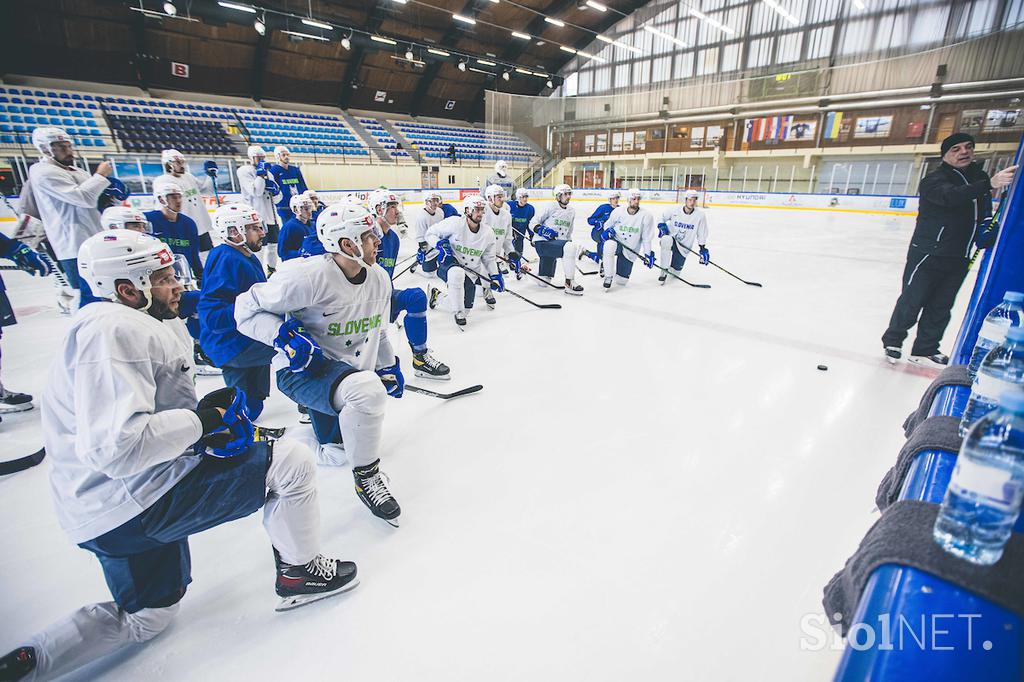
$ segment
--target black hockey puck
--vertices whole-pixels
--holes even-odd
[[[822,364],[818,364],[820,365],[817,365],[817,369],[823,371],[827,371],[828,369],[827,365]]]

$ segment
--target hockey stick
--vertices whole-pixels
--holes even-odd
[[[44,233],[35,246],[35,248],[41,259],[45,261],[49,266],[53,275],[59,286],[67,288],[72,288],[66,279],[65,275],[59,266],[55,255]],[[29,223],[30,217],[26,215],[26,219],[22,221],[14,237],[22,240],[23,234]],[[21,215],[13,206],[5,195],[1,194],[4,203],[7,207],[16,217]],[[16,266],[1,266],[4,270],[17,269],[21,269]]]
[[[763,285],[758,282],[748,281],[741,278],[709,259],[708,263],[714,266],[725,273],[747,285],[758,287],[763,287]],[[700,256],[699,253],[682,244],[674,240],[677,245],[682,247],[692,254]]]
[[[556,285],[546,280],[539,276],[535,275],[531,271],[522,270],[522,273],[530,276],[546,285],[556,289],[564,291],[565,287]],[[507,259],[501,256],[498,256],[498,259],[508,264],[509,262]],[[517,276],[520,273],[516,272]]]
[[[478,392],[484,387],[481,385],[476,385],[450,393],[441,393],[418,387],[410,384],[406,384],[404,389],[412,392],[437,398],[446,400],[463,396]]]
[[[504,292],[512,295],[540,309],[561,309],[561,304],[539,304],[514,291],[505,288]],[[490,277],[486,277],[463,265],[460,265],[463,269],[483,281],[485,281],[489,284],[493,282]]]
[[[707,284],[698,284],[692,283],[675,274],[668,269],[656,264],[654,266],[665,273],[694,288],[704,288],[709,289],[712,287]],[[634,250],[615,239],[610,240],[620,245],[625,250],[633,254],[641,259],[646,260],[646,258]]]
[[[415,262],[416,254],[407,258],[396,264],[396,268],[412,260],[415,261],[397,274],[392,277],[392,281],[396,280],[399,277],[412,269],[417,263]]]
[[[30,455],[4,462],[0,462],[0,475],[7,475],[26,470],[41,463],[45,456],[45,449],[42,449]]]

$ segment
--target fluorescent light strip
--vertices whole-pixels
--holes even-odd
[[[458,21],[472,25],[476,25],[476,20],[470,17],[468,17],[458,14],[452,14],[452,18],[457,21]]]
[[[487,66],[497,66],[497,64],[493,62],[486,60],[480,59],[475,60],[479,64]]]
[[[550,24],[560,27],[564,27],[565,23],[557,19],[545,16],[544,21]]]
[[[428,48],[426,52],[433,54],[446,57],[450,56],[450,53],[442,50],[432,48]]]
[[[231,2],[219,1],[218,4],[219,5],[226,8],[256,14],[256,9],[252,7]]]
[[[723,32],[729,35],[735,34],[735,31],[729,27],[703,13],[698,10],[691,8],[689,11],[691,15],[705,22]]]
[[[397,55],[391,55],[391,58],[395,60],[414,64],[420,66],[425,66],[425,62],[415,59],[409,59],[403,56]]]
[[[382,43],[392,45],[397,45],[396,41],[380,36],[374,35],[370,35],[371,40]]]
[[[471,71],[489,76],[497,76],[492,72],[484,70],[478,69],[474,67],[468,67],[468,70]]]
[[[174,15],[138,7],[129,7],[128,10],[139,12],[147,16],[169,18],[186,21],[200,23],[199,19],[191,17],[179,15]]]
[[[586,58],[591,59],[600,63],[605,63],[606,60],[602,58],[585,52],[581,50],[576,52],[578,56]]]
[[[531,40],[532,38],[531,36],[526,34],[515,31],[512,31],[511,34],[513,37],[525,40]]]
[[[603,35],[597,33],[596,38],[601,41],[610,44],[615,44],[615,41]]]
[[[687,47],[688,45],[684,42],[667,33],[664,32],[649,25],[644,25],[643,29],[654,35],[670,41],[682,47]]]
[[[531,71],[516,67],[515,72],[526,75],[536,75]]]
[[[796,17],[791,14],[783,8],[781,6],[776,0],[762,0],[762,2],[770,7],[787,21],[794,25],[800,24]]]
[[[574,49],[570,47],[562,45],[558,47],[563,51],[567,52],[571,54],[577,54],[577,50]]]
[[[607,12],[607,7],[600,3],[593,0],[587,0],[586,6],[590,7],[601,12]]]
[[[299,32],[287,30],[281,30],[281,33],[292,35],[299,37],[311,39],[320,41],[325,42],[330,42],[330,39],[320,36]]]
[[[302,23],[308,26],[319,28],[326,30],[331,30],[334,28],[331,25],[310,19],[301,19]]]
[[[642,50],[636,47],[628,45],[619,41],[616,41],[615,44],[616,45],[632,52],[639,55],[643,54]]]
[[[407,0],[392,0],[395,2],[399,4],[407,4]]]

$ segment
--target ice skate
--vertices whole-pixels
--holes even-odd
[[[446,365],[436,360],[432,355],[428,349],[422,351],[413,353],[413,362],[414,374],[419,377],[440,380],[450,380],[450,368]]]
[[[34,406],[32,402],[33,398],[30,394],[13,392],[4,390],[0,395],[0,414],[20,412],[31,410]]]
[[[460,330],[464,330],[467,323],[467,318],[465,313],[460,311],[454,314],[454,318],[455,322]]]
[[[0,658],[0,681],[12,681],[19,680],[29,675],[35,668],[37,663],[36,652],[33,647],[20,647]]]
[[[496,299],[494,295],[493,290],[488,290],[484,296],[484,300],[487,305],[489,309],[494,310],[496,303]]]
[[[897,347],[888,346],[884,348],[884,353],[888,362],[891,364],[895,364],[901,357],[901,349]]]
[[[221,376],[222,370],[214,366],[210,360],[202,350],[198,343],[194,343],[194,362],[196,375],[203,376]]]
[[[941,353],[936,352],[936,353],[929,355],[912,355],[909,357],[909,361],[920,365],[938,368],[943,368],[949,364],[949,357]]]
[[[305,565],[291,565],[284,563],[275,548],[274,554],[277,570],[276,591],[281,600],[275,610],[279,612],[294,609],[351,590],[359,584],[356,565],[352,562],[332,559],[319,554]]]
[[[431,287],[429,296],[429,300],[428,305],[430,309],[436,309],[438,301],[442,293],[440,289],[436,287]]]
[[[353,468],[353,474],[355,481],[355,489],[359,498],[374,515],[397,528],[398,524],[397,520],[401,512],[400,507],[387,487],[388,479],[379,469],[379,459],[369,465]]]
[[[568,295],[580,296],[583,294],[584,288],[580,285],[570,280],[566,280],[565,283],[564,293]]]

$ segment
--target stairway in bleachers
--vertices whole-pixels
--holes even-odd
[[[368,125],[363,125],[363,118],[357,119],[347,112],[342,111],[341,116],[352,130],[361,138],[366,146],[376,155],[378,159],[384,162],[391,162],[391,157],[389,151],[384,148],[375,138]],[[375,119],[367,119],[371,122],[375,122]]]
[[[412,145],[391,122],[382,118],[378,120],[378,124],[382,130],[386,132],[396,144],[401,144],[406,151],[409,158],[414,162],[418,164],[423,164],[424,160],[417,147]]]

